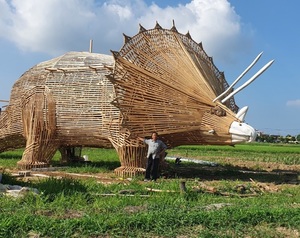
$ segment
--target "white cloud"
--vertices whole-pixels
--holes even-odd
[[[297,100],[293,100],[287,101],[286,105],[289,107],[300,107],[300,99],[295,99]]]
[[[0,0],[0,37],[12,41],[21,49],[25,51],[44,52],[55,55],[74,50],[88,50],[89,38],[94,40],[95,52],[108,53],[110,49],[117,50],[121,49],[123,38],[121,34],[136,35],[139,22],[146,28],[153,28],[157,20],[163,28],[171,28],[173,18],[179,32],[185,33],[189,31],[192,37],[198,42],[202,41],[206,52],[219,60],[228,61],[236,52],[241,50],[242,37],[240,20],[234,9],[227,0],[192,0],[189,4],[171,7],[161,8],[153,2],[149,7],[143,0],[109,0],[105,1],[87,0],[70,0],[66,1],[56,0]]]
[[[107,4],[105,3],[104,5],[107,10],[107,12],[113,15],[117,15],[118,16],[120,20],[125,20],[125,21],[129,19],[133,16],[131,10],[129,6],[121,6],[117,4]]]
[[[224,61],[228,61],[232,59],[238,51],[243,51],[245,42],[242,35],[241,28],[240,18],[236,13],[228,1],[224,0],[193,0],[188,4],[175,7],[169,7],[165,9],[160,8],[156,5],[152,5],[145,15],[140,18],[140,21],[148,27],[154,27],[153,22],[155,18],[164,27],[170,27],[172,19],[174,18],[177,29],[182,33],[186,33],[189,31],[193,39],[198,42],[202,42],[205,50],[209,55]]]

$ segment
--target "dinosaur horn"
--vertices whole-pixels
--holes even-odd
[[[237,118],[242,122],[244,122],[244,119],[246,115],[248,110],[248,106],[246,106],[241,109],[239,111],[236,115],[236,119]]]
[[[230,98],[240,91],[246,87],[250,84],[259,76],[268,68],[269,68],[274,61],[275,60],[272,60],[269,62],[264,66],[253,76],[246,82],[238,88],[231,93],[220,102],[224,103],[225,102]]]
[[[225,91],[213,100],[213,102],[214,102],[220,98],[228,92],[242,77],[254,66],[259,59],[263,53],[262,51],[253,61],[240,75]]]

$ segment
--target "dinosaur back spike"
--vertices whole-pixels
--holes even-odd
[[[126,35],[126,34],[123,33],[124,38],[124,42],[125,44],[129,42],[131,39],[131,37]]]
[[[185,36],[189,38],[189,39],[193,39],[192,38],[190,34],[189,31],[188,31]]]
[[[139,33],[145,32],[146,30],[140,23],[139,26]]]
[[[203,46],[202,42],[198,42],[200,43],[198,44],[201,49],[203,50]]]
[[[162,29],[162,28],[157,21],[156,24],[154,28],[155,29]]]
[[[119,55],[119,53],[120,52],[116,51],[111,50],[111,54],[112,53],[114,58],[116,59]]]
[[[175,25],[175,21],[173,19],[172,23],[173,23],[171,30],[171,31],[176,32],[178,32],[176,26]]]

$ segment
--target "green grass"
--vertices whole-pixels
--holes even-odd
[[[300,145],[278,144],[254,143],[252,144],[244,144],[233,146],[235,147],[229,146],[180,146],[169,151],[170,154],[178,156],[193,157],[200,157],[206,156],[209,161],[212,157],[212,161],[220,158],[219,162],[224,158],[237,158],[243,160],[249,161],[272,162],[277,162],[289,165],[300,164]]]
[[[119,184],[112,186],[105,186],[92,181],[81,181],[66,179],[61,180],[49,179],[33,185],[43,192],[40,196],[28,196],[14,200],[5,197],[1,198],[0,212],[1,210],[0,231],[0,237],[26,237],[31,232],[38,234],[42,237],[92,237],[108,235],[112,237],[151,237],[160,235],[162,237],[176,237],[176,235],[184,235],[188,237],[242,237],[247,235],[253,235],[253,228],[258,229],[255,237],[280,237],[273,235],[267,236],[257,227],[262,225],[264,229],[283,227],[287,229],[300,229],[300,209],[299,204],[300,190],[286,188],[275,194],[263,194],[255,198],[224,197],[192,191],[192,187],[199,182],[191,180],[187,182],[187,193],[181,194],[179,190],[179,180],[165,181],[159,184],[150,184],[146,186],[166,190],[175,189],[175,193],[152,193],[146,190],[144,184],[142,185],[137,181],[127,184]],[[118,195],[118,191],[125,190],[136,191],[136,196],[127,197]],[[208,208],[210,204],[228,204],[220,209],[214,208]],[[232,186],[220,186],[223,191],[233,191]],[[117,194],[117,196],[100,196],[107,193]],[[138,195],[149,195],[149,197],[142,197]]]
[[[23,149],[18,149],[18,150],[3,152],[4,153],[0,153],[0,169],[1,167],[6,168],[12,168],[16,167],[16,165],[17,161],[21,160],[23,151]]]
[[[166,172],[171,176],[167,179],[160,179],[158,183],[143,183],[141,176],[128,180],[114,177],[115,183],[109,184],[100,183],[95,179],[81,180],[66,178],[62,179],[52,178],[42,179],[35,181],[21,181],[12,176],[8,172],[4,172],[2,184],[17,184],[36,188],[40,191],[39,195],[29,194],[21,198],[13,199],[6,196],[0,196],[0,237],[58,237],[268,237],[299,237],[300,227],[300,192],[299,185],[290,185],[282,174],[269,175],[264,173],[258,176],[259,170],[252,170],[245,174],[240,172],[240,168],[230,165],[222,165],[214,168],[207,166],[185,163],[178,166],[171,162]],[[263,161],[267,158],[277,158],[276,163],[288,164],[287,157],[292,158],[294,164],[299,165],[299,155],[300,147],[262,144],[242,145],[234,147],[202,146],[182,146],[169,151],[169,155],[179,155],[211,160],[216,159],[220,161],[225,158],[232,158],[249,161]],[[88,164],[68,164],[64,171],[80,173],[110,173],[120,165],[116,152],[111,150],[84,148],[83,153],[87,155],[92,162]],[[0,154],[0,166],[4,168],[13,168],[21,157],[22,150],[12,152],[7,152]],[[250,178],[258,182],[268,182],[274,185],[278,183],[278,191],[262,191]],[[214,187],[219,193],[208,193],[199,187],[203,183]],[[187,192],[182,193],[179,185],[182,180],[186,181]],[[54,167],[59,165],[59,154],[56,154],[52,162]],[[241,184],[245,187],[245,191],[241,192],[236,188]],[[163,192],[150,192],[147,188],[158,189]],[[252,195],[255,191],[255,195],[247,197],[241,195]]]

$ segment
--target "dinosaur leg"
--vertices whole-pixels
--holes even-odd
[[[46,87],[38,86],[28,91],[22,98],[22,112],[23,130],[24,136],[26,140],[26,147],[21,160],[17,163],[18,167],[25,169],[29,169],[35,167],[45,167],[49,166],[49,163],[55,153],[57,149],[57,144],[55,140],[56,123],[55,116],[55,102],[52,96],[50,91]]]
[[[119,176],[124,177],[130,177],[135,176],[140,174],[144,174],[146,165],[146,163],[147,147],[143,146],[123,146],[115,147],[119,156],[120,162],[121,162],[121,166],[120,167],[115,169],[115,173]],[[136,139],[135,142],[136,144]]]

